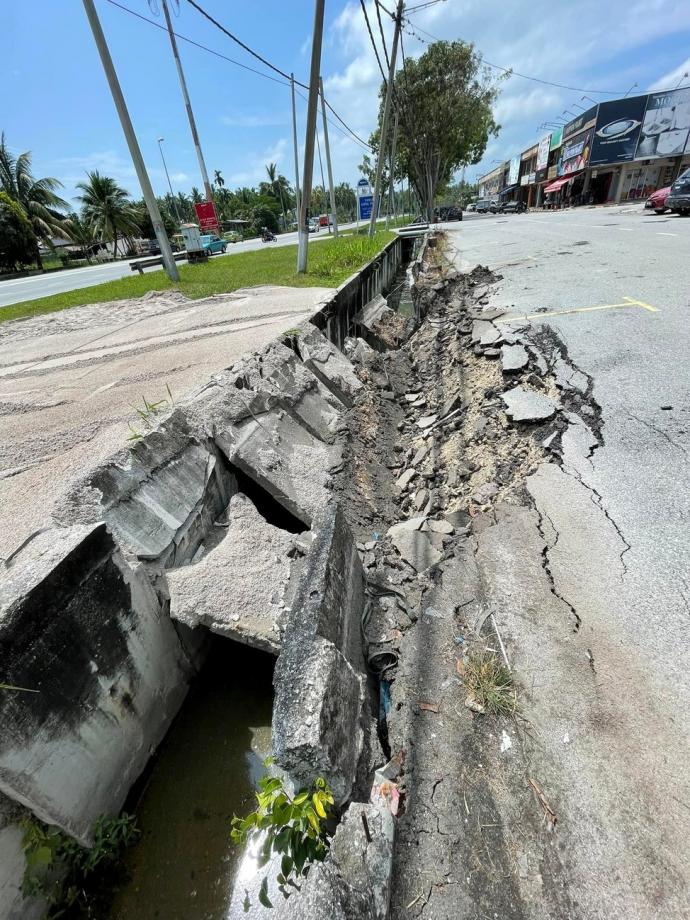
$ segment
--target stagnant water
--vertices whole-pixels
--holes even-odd
[[[230,821],[234,813],[245,814],[255,806],[253,794],[270,746],[273,657],[216,637],[210,655],[141,784],[138,801],[128,802],[128,810],[136,812],[142,837],[128,852],[125,861],[130,881],[116,894],[109,917],[114,920],[226,920],[241,851],[230,840]]]

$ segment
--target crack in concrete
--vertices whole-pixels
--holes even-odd
[[[567,607],[575,619],[575,624],[573,628],[573,632],[578,632],[581,626],[582,620],[575,607],[557,590],[554,576],[551,570],[549,556],[549,551],[555,547],[560,536],[559,532],[550,517],[544,513],[543,514],[537,506],[533,500],[532,505],[538,516],[537,528],[544,542],[544,547],[541,553],[541,564],[549,580],[551,593]],[[556,540],[550,548],[544,528],[544,520],[548,520],[556,536]]]
[[[670,445],[679,450],[687,457],[688,456],[688,452],[684,446],[678,443],[669,436],[664,430],[659,428],[652,423],[646,420],[641,418],[628,410],[626,410],[629,417],[633,419],[646,427],[650,430],[662,436]]]

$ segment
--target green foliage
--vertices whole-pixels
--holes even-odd
[[[462,663],[462,677],[471,697],[493,716],[514,714],[517,709],[517,695],[510,672],[502,660],[495,652],[485,649],[478,649],[470,652]]]
[[[117,255],[118,236],[127,237],[138,234],[140,230],[139,225],[141,214],[131,200],[127,191],[121,187],[113,178],[101,175],[98,171],[87,172],[87,181],[78,183],[76,187],[83,193],[77,198],[82,206],[82,216],[85,222],[91,226],[101,239],[114,241],[114,254]]]
[[[30,264],[34,259],[37,247],[36,237],[29,221],[20,205],[11,199],[6,192],[0,190],[0,270],[13,271],[24,265]]]
[[[87,849],[58,829],[44,824],[33,817],[27,817],[22,822],[23,835],[22,846],[25,857],[25,868],[22,890],[26,897],[41,897],[47,905],[45,920],[61,918],[102,918],[103,900],[113,885],[124,850],[138,839],[140,833],[136,826],[136,819],[130,815],[124,814],[116,818],[99,817],[93,829],[93,846]]]
[[[482,64],[481,56],[472,45],[461,41],[432,43],[420,58],[407,58],[395,78],[395,91],[400,101],[400,118],[395,173],[409,176],[419,198],[430,217],[438,186],[448,182],[459,166],[479,163],[490,137],[498,134],[499,126],[494,119],[492,109],[498,95],[498,84]],[[380,126],[370,139],[373,147],[379,148]],[[382,118],[381,105],[379,126]]]
[[[274,853],[281,855],[281,866],[277,878],[279,890],[285,898],[289,897],[291,889],[299,890],[298,880],[306,876],[312,863],[324,860],[330,845],[327,823],[335,800],[324,778],[317,778],[311,788],[302,789],[292,798],[287,792],[281,779],[266,775],[259,782],[259,790],[256,794],[258,809],[244,818],[233,816],[231,834],[233,841],[239,845],[255,842],[258,846],[258,863],[261,868],[268,863]],[[264,876],[259,893],[259,902],[268,909],[273,906],[268,897],[268,879]],[[247,912],[251,906],[247,892],[243,906]],[[265,761],[266,767],[271,763],[270,758]]]

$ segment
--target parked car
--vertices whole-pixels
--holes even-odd
[[[673,183],[666,201],[666,206],[681,216],[690,216],[690,168],[679,176]]]
[[[499,209],[500,213],[526,213],[528,209],[522,201],[511,201],[502,203]]]
[[[205,234],[200,237],[203,249],[207,251],[209,255],[219,252],[225,253],[227,248],[227,242],[219,237],[215,234]]]
[[[498,209],[498,202],[494,199],[482,199],[477,201],[475,209],[477,213],[497,213]]]
[[[225,241],[230,243],[235,244],[242,241],[242,236],[241,232],[237,231],[229,231],[222,234]]]
[[[644,205],[645,209],[649,209],[653,210],[658,214],[663,214],[667,208],[667,199],[671,191],[671,187],[669,186],[657,190],[648,197]]]
[[[470,202],[472,203],[468,204],[466,210],[469,212],[475,212],[476,210],[476,202]]]
[[[160,246],[157,239],[153,239],[148,241],[148,254],[153,256],[154,255],[160,255],[161,251]]]
[[[312,218],[309,220],[308,229],[309,233],[315,233],[319,232],[320,228],[320,222],[318,218]]]
[[[461,208],[454,206],[443,206],[438,209],[438,216],[441,221],[453,221],[455,220],[462,221],[462,212]]]

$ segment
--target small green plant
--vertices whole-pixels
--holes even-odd
[[[258,808],[245,818],[233,817],[231,835],[234,842],[240,845],[249,844],[257,847],[259,866],[264,867],[275,853],[281,855],[281,866],[277,878],[279,890],[285,898],[289,897],[291,888],[299,891],[298,879],[306,877],[312,862],[323,861],[331,844],[327,825],[334,803],[333,795],[325,780],[318,777],[310,788],[303,788],[292,798],[287,792],[281,779],[266,775],[259,782],[256,794]],[[268,878],[264,876],[259,893],[259,901],[264,907],[273,908],[268,895]],[[245,913],[252,907],[246,891],[244,905]],[[269,757],[264,763],[268,767],[272,761]]]
[[[22,888],[25,897],[35,896],[44,899],[47,905],[45,918],[51,920],[58,918],[94,918],[102,916],[102,900],[112,886],[124,849],[136,841],[140,834],[134,816],[124,814],[116,818],[100,817],[94,825],[92,848],[86,848],[57,828],[49,826],[33,817],[26,817],[21,823],[23,834],[22,845],[26,862]]]
[[[471,698],[475,701],[487,712],[495,716],[515,714],[517,707],[517,695],[510,671],[500,657],[492,649],[471,650],[462,663],[461,673]]]

